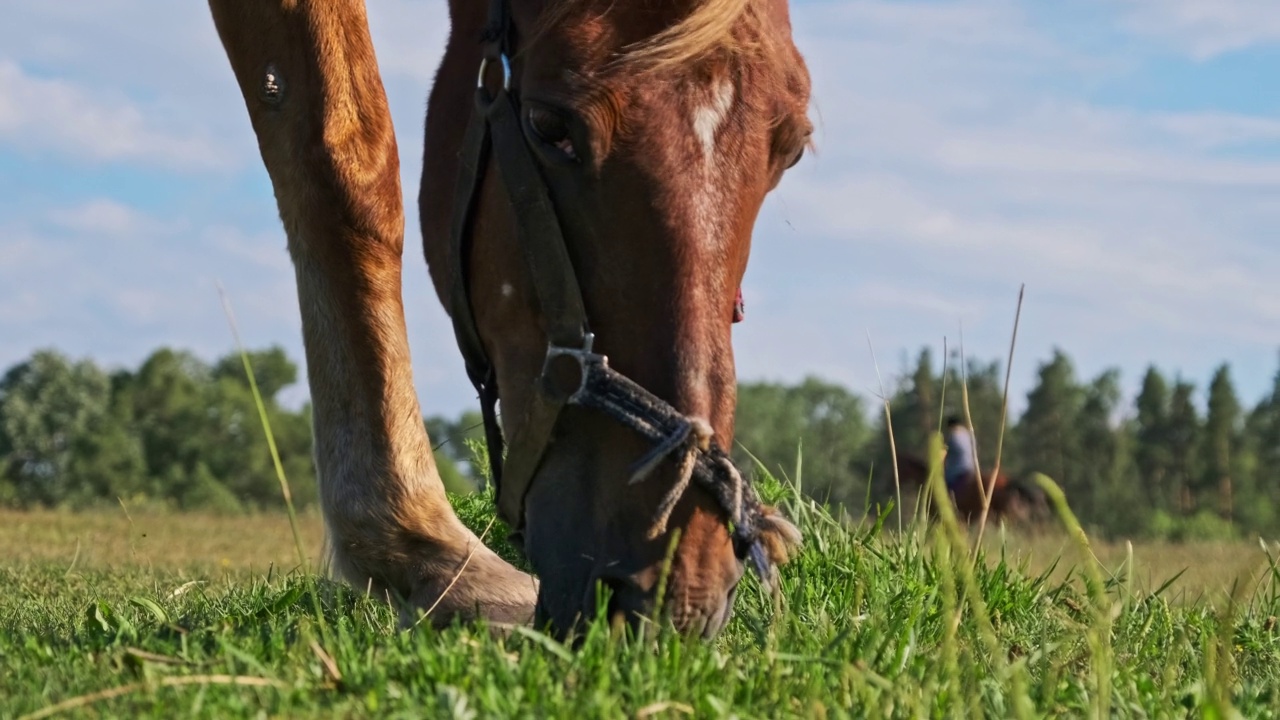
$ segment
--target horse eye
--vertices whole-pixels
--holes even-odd
[[[540,141],[564,154],[568,159],[577,160],[577,155],[574,145],[570,137],[571,133],[569,123],[562,115],[549,110],[537,107],[530,107],[526,114],[528,126],[532,132]]]
[[[794,143],[791,157],[784,168],[784,172],[796,166],[804,156],[811,139],[812,131],[808,129],[797,137],[793,136],[789,138],[790,142]]]
[[[802,145],[799,150],[795,154],[793,158],[786,167],[786,169],[790,169],[797,165],[803,157],[805,153],[805,149]]]

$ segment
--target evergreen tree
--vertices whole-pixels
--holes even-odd
[[[1150,366],[1144,376],[1141,389],[1135,401],[1136,413],[1134,430],[1135,438],[1134,456],[1139,481],[1144,489],[1152,510],[1170,510],[1173,506],[1174,492],[1170,484],[1171,447],[1168,442],[1169,392],[1165,378],[1154,366]]]
[[[1199,450],[1202,430],[1198,411],[1194,403],[1195,385],[1178,378],[1170,395],[1167,435],[1171,461],[1170,468],[1170,478],[1177,494],[1177,508],[1183,515],[1192,515],[1196,509],[1194,490],[1201,475]]]
[[[1250,454],[1247,460],[1251,460],[1250,488],[1253,502],[1239,505],[1239,513],[1253,529],[1274,533],[1276,521],[1280,519],[1280,443],[1280,369],[1274,376],[1271,390],[1248,416],[1245,433]]]
[[[1241,419],[1241,406],[1236,394],[1228,366],[1224,364],[1217,368],[1210,383],[1203,439],[1204,474],[1198,486],[1197,501],[1201,506],[1209,506],[1209,497],[1216,495],[1217,510],[1224,519],[1231,520],[1234,516],[1234,481],[1240,448]]]
[[[896,500],[893,467],[895,447],[899,454],[923,460],[927,458],[929,438],[939,430],[938,423],[939,401],[937,390],[941,380],[934,369],[931,350],[926,347],[918,354],[915,366],[896,383],[889,401],[894,433],[892,445],[890,442],[883,405],[880,399],[871,407],[874,429],[869,463],[863,463],[862,473],[874,478],[873,494],[877,500],[887,501],[892,498]]]
[[[1080,417],[1084,402],[1084,393],[1077,383],[1071,360],[1060,350],[1056,348],[1050,361],[1040,366],[1036,384],[1027,396],[1027,406],[1017,427],[1017,435],[1021,461],[1024,468],[1045,473],[1060,485],[1073,505],[1086,514],[1090,503],[1090,487],[1084,481],[1081,453]]]
[[[902,415],[902,422],[894,424],[901,428],[903,435],[898,445],[900,449],[906,449],[915,455],[922,456],[927,454],[929,438],[939,430],[939,400],[937,391],[938,377],[934,370],[931,350],[927,346],[920,351],[899,411]]]
[[[1121,395],[1118,370],[1110,369],[1097,376],[1084,390],[1084,398],[1077,422],[1079,449],[1077,477],[1081,496],[1080,510],[1082,514],[1093,518],[1093,523],[1108,532],[1131,530],[1134,524],[1144,521],[1140,494],[1124,475],[1129,468],[1129,445],[1123,428],[1114,424],[1113,419],[1120,405]]]

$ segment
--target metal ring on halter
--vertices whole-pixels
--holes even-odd
[[[580,375],[578,386],[569,397],[569,402],[574,402],[580,400],[585,392],[591,367],[595,365],[602,366],[607,366],[607,357],[593,352],[594,333],[587,332],[584,336],[583,346],[579,349],[561,347],[549,342],[542,373],[544,378],[548,376],[551,362],[557,357],[566,356],[574,358],[578,363]]]
[[[503,90],[510,90],[510,80],[511,76],[509,60],[505,54],[501,54],[499,58],[501,62],[503,70]],[[477,85],[477,89],[483,89],[485,86],[484,80],[487,67],[491,59],[489,56],[484,56],[479,66]]]

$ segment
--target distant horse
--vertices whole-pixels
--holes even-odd
[[[985,481],[990,500],[987,518],[989,523],[997,525],[1004,523],[1026,527],[1038,526],[1050,518],[1049,506],[1045,495],[1038,487],[1019,479],[1014,479],[1002,472],[996,475],[988,471]],[[969,482],[957,491],[948,493],[952,500],[958,519],[964,523],[975,524],[981,519],[983,504],[983,491],[976,482]],[[929,479],[929,466],[925,461],[907,453],[899,452],[897,458],[899,479],[903,486],[926,492]]]
[[[809,73],[792,39],[787,0],[449,0],[451,31],[428,101],[419,206],[426,261],[483,410],[498,511],[540,578],[536,581],[488,551],[452,512],[435,466],[413,383],[401,293],[403,217],[397,144],[362,0],[209,0],[215,25],[237,80],[271,181],[296,273],[313,413],[315,454],[332,568],[354,586],[402,600],[402,623],[429,609],[436,624],[478,616],[504,622],[548,621],[558,633],[595,614],[598,585],[613,591],[608,612],[634,623],[655,606],[664,582],[671,622],[680,630],[711,637],[729,620],[739,579],[749,566],[770,586],[800,538],[794,526],[760,500],[729,460],[737,389],[730,328],[742,315],[738,298],[756,218],[765,198],[809,145]]]

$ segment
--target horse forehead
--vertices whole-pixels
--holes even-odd
[[[693,131],[702,151],[704,161],[709,163],[713,161],[717,145],[717,138],[719,131],[728,117],[737,99],[737,92],[729,77],[714,77],[703,83],[703,87],[695,95],[690,116]]]

